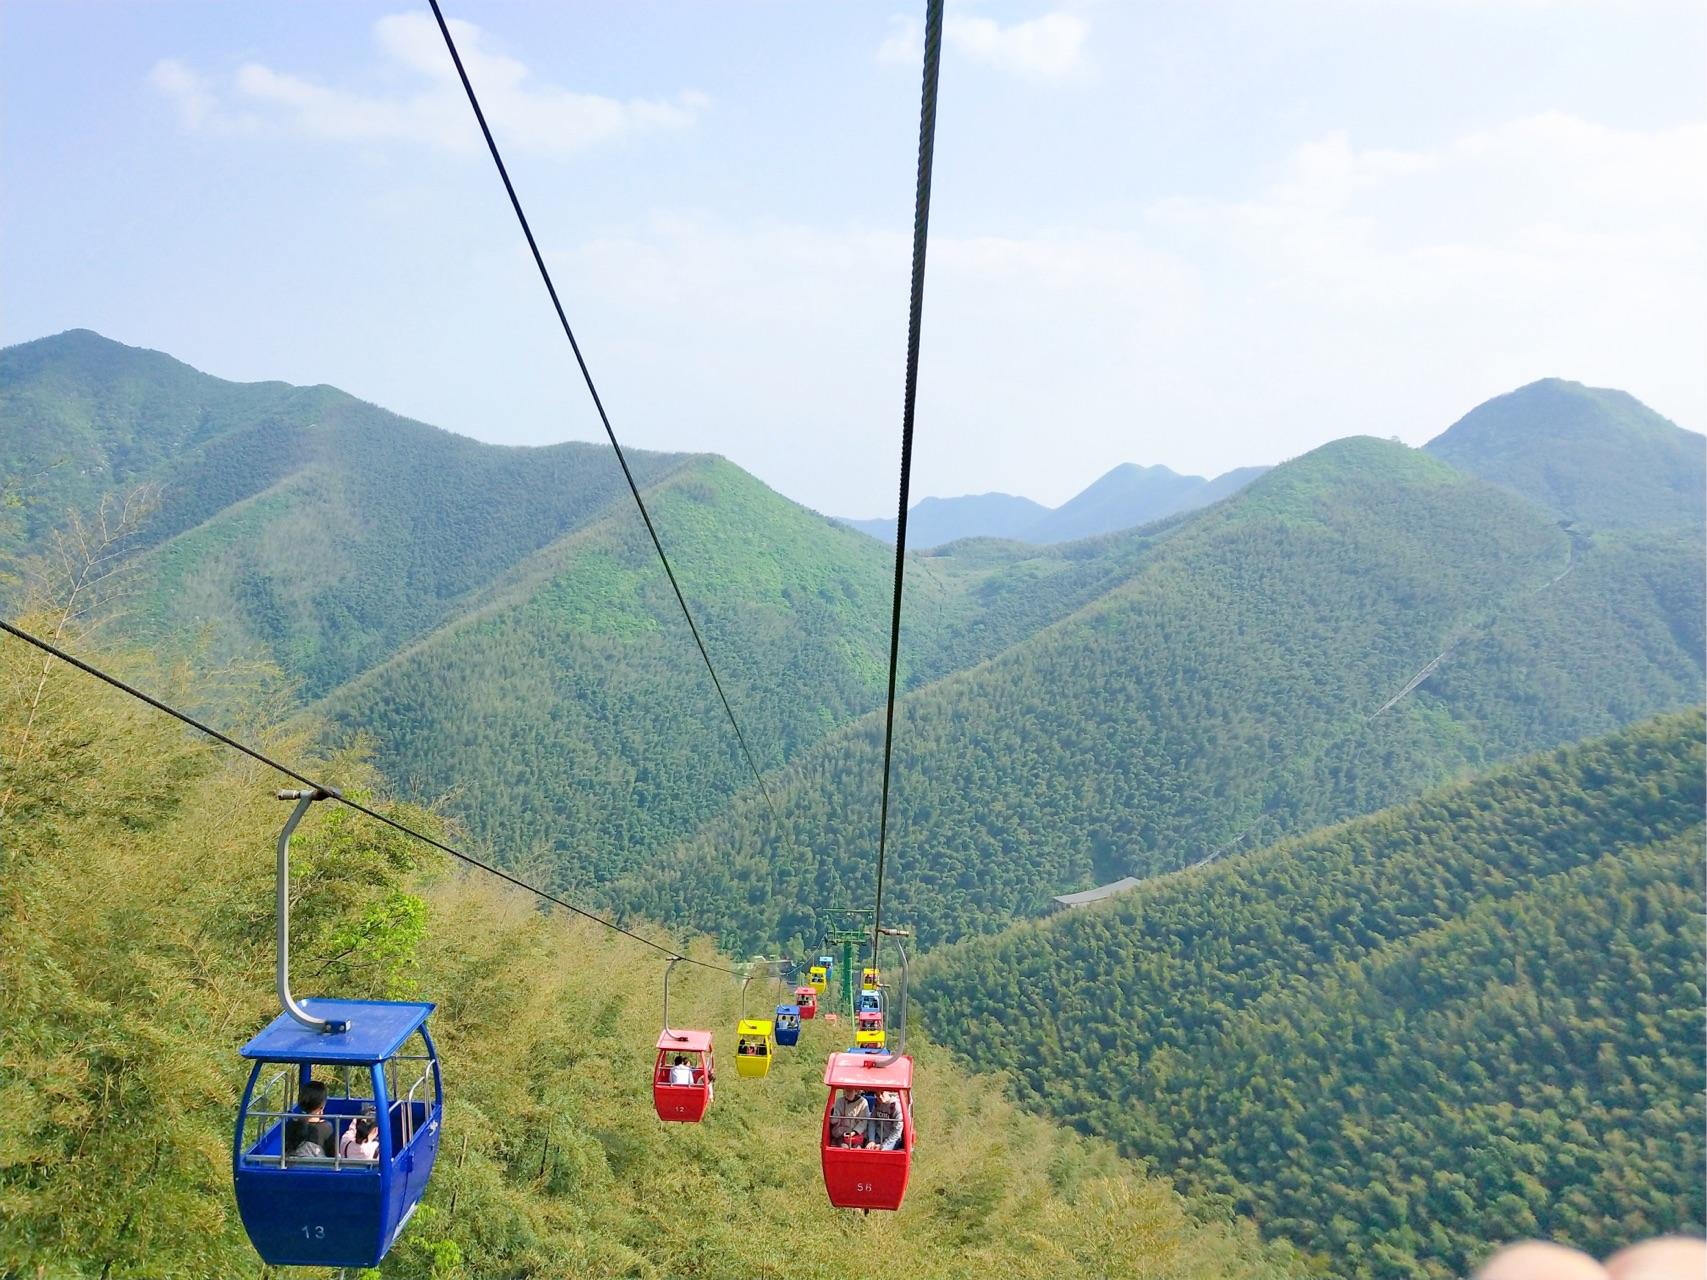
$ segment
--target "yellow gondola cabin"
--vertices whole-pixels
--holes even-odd
[[[761,1078],[768,1074],[775,1049],[773,1022],[766,1019],[741,1019],[737,1028],[736,1068],[739,1076]]]

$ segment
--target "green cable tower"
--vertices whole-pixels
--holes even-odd
[[[850,1019],[854,1014],[856,985],[854,960],[857,949],[865,945],[871,936],[871,909],[826,909],[819,912],[819,916],[835,918],[824,928],[825,945],[840,948],[840,1003],[836,1011]]]

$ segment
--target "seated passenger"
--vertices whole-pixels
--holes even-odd
[[[903,1136],[902,1110],[898,1093],[887,1091],[878,1094],[876,1103],[872,1110],[872,1119],[870,1123],[870,1145],[882,1150],[895,1150],[900,1147]]]
[[[339,1146],[339,1156],[346,1160],[377,1160],[379,1155],[379,1136],[375,1120],[367,1115],[354,1119],[346,1130]]]
[[[299,1103],[301,1115],[291,1117],[286,1121],[284,1135],[284,1152],[289,1157],[334,1157],[337,1138],[335,1125],[323,1116],[328,1090],[324,1083],[312,1079],[302,1085]]]
[[[829,1140],[833,1146],[864,1147],[870,1115],[870,1108],[863,1093],[857,1089],[843,1088],[831,1108],[829,1126]]]
[[[684,1055],[678,1055],[669,1069],[669,1083],[674,1086],[692,1086],[696,1083],[694,1077],[694,1072]]]

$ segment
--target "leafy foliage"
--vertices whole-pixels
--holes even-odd
[[[1643,1234],[1699,1228],[1703,1215],[1702,924],[1703,717],[1697,712],[1663,718],[1374,815],[1205,868],[1150,881],[1113,902],[941,952],[923,967],[921,1005],[933,1033],[978,1066],[1008,1066],[1021,1099],[1154,1160],[1193,1192],[1220,1195],[1346,1275],[1443,1278],[1467,1273],[1489,1242],[1528,1234],[1557,1238],[1600,1253]]]

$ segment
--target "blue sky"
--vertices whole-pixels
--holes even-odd
[[[1425,441],[1482,399],[1545,375],[1625,388],[1688,428],[1707,429],[1707,5],[1641,0],[1265,0],[1189,3],[951,3],[944,69],[914,495],[1009,490],[1055,504],[1122,460],[1205,473],[1284,458],[1354,431]],[[328,382],[412,416],[502,444],[596,438],[599,429],[423,6],[355,1],[277,5],[9,0],[0,9],[0,342],[86,326],[229,378]],[[621,438],[636,447],[716,450],[801,502],[844,515],[884,514],[894,499],[917,106],[917,14],[904,4],[447,2],[483,97]]]

